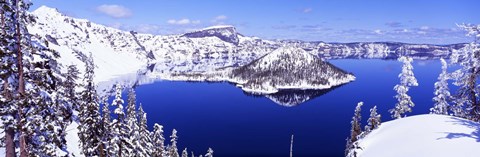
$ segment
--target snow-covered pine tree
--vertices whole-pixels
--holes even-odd
[[[156,123],[154,125],[154,129],[152,135],[152,141],[153,147],[151,157],[162,157],[167,155],[166,150],[165,152],[165,147],[164,143],[165,139],[163,135],[163,126]]]
[[[400,80],[400,84],[397,84],[394,88],[395,91],[397,91],[397,95],[395,97],[398,101],[394,108],[390,110],[390,114],[391,113],[393,118],[400,118],[404,117],[406,112],[411,112],[411,108],[415,105],[412,101],[410,96],[406,93],[408,92],[410,87],[413,86],[418,86],[417,80],[416,79],[413,73],[413,67],[411,64],[413,60],[412,58],[403,56],[399,58],[399,61],[403,62],[402,71],[399,75]]]
[[[100,155],[98,156],[102,157],[113,156],[110,154],[114,154],[116,152],[109,152],[109,142],[112,138],[110,133],[111,133],[110,123],[111,121],[111,113],[109,109],[109,103],[106,101],[108,100],[103,100],[102,114],[101,125],[101,138]]]
[[[11,157],[15,156],[15,144],[14,140],[16,128],[17,121],[16,116],[18,108],[17,103],[13,103],[13,94],[17,92],[17,88],[13,81],[14,80],[18,79],[18,75],[14,75],[17,71],[11,67],[16,66],[16,61],[14,49],[15,41],[15,31],[13,13],[13,9],[15,9],[11,0],[1,0],[0,3],[1,26],[0,33],[0,79],[1,77],[0,84],[1,83],[0,87],[1,91],[0,98],[0,112],[2,124],[2,128],[5,134],[4,140],[5,144],[6,156]]]
[[[182,156],[180,157],[188,157],[188,155],[187,148],[185,148],[182,152]]]
[[[451,56],[451,63],[462,65],[462,68],[456,71],[452,74],[455,79],[454,85],[459,86],[455,99],[455,103],[453,107],[455,116],[464,117],[474,121],[480,121],[480,86],[478,82],[480,78],[480,45],[479,41],[480,37],[480,25],[463,24],[458,26],[469,32],[466,34],[475,38],[473,42],[470,43],[460,50],[453,52]]]
[[[448,115],[448,114],[450,107],[448,102],[451,100],[451,97],[449,89],[448,84],[449,75],[447,71],[447,62],[442,58],[440,59],[442,66],[442,71],[439,75],[438,80],[434,85],[435,91],[434,90],[435,97],[433,98],[434,104],[434,106],[429,111],[433,114],[439,114]]]
[[[128,126],[126,132],[127,132],[127,136],[126,136],[131,142],[133,150],[132,151],[138,156],[142,156],[147,153],[141,150],[145,150],[141,148],[140,142],[138,138],[140,137],[139,133],[139,129],[137,116],[136,105],[136,96],[135,92],[133,88],[128,89],[127,109],[127,113],[125,121],[127,126]],[[138,152],[141,151],[143,152]]]
[[[356,149],[356,143],[358,140],[362,132],[361,125],[361,107],[363,104],[363,102],[359,102],[356,107],[354,112],[354,116],[352,117],[351,126],[351,134],[349,138],[347,138],[347,142],[346,146],[345,155],[347,156],[352,153],[352,150]]]
[[[171,146],[169,148],[168,152],[170,157],[179,157],[178,149],[177,146],[177,142],[178,138],[176,129],[173,129],[172,134],[170,137],[171,138],[170,143],[171,141]]]
[[[139,145],[138,149],[136,149],[138,155],[141,156],[150,156],[150,154],[152,154],[153,147],[151,138],[150,137],[150,133],[148,129],[147,122],[147,116],[143,109],[142,104],[139,105],[138,115],[138,119],[139,133],[137,139],[139,141]]]
[[[125,119],[125,112],[123,106],[124,101],[122,98],[122,88],[120,84],[116,84],[116,93],[115,98],[113,101],[112,106],[115,106],[114,114],[116,115],[116,119],[113,120],[110,126],[111,126],[112,134],[112,139],[110,145],[109,143],[112,152],[116,152],[116,156],[123,157],[121,156],[129,157],[133,155],[134,155],[132,144],[132,142],[129,137],[129,133],[130,127],[126,124]]]
[[[368,120],[367,121],[368,123],[366,127],[365,125],[365,132],[368,133],[377,128],[378,128],[379,125],[380,127],[381,121],[381,115],[377,113],[377,108],[375,105],[374,107],[370,109],[370,116]]]
[[[85,156],[98,156],[100,152],[101,147],[100,147],[102,139],[102,134],[99,129],[102,126],[99,126],[100,120],[100,115],[99,111],[100,109],[98,97],[95,85],[93,81],[94,75],[94,66],[92,54],[91,53],[89,57],[86,61],[86,67],[84,75],[84,88],[81,93],[81,97],[79,115],[79,119],[80,123],[78,127],[79,130],[78,135],[80,139],[80,145],[82,152]]]
[[[207,150],[207,154],[205,154],[205,157],[213,157],[213,153],[214,153],[213,149],[210,148]]]
[[[4,0],[0,2],[1,8],[1,22],[2,27],[0,43],[1,57],[1,66],[0,75],[2,78],[2,97],[0,101],[9,103],[2,103],[2,119],[6,120],[4,123],[6,142],[6,155],[9,156],[15,155],[15,146],[13,143],[13,136],[18,137],[18,144],[21,157],[25,157],[30,155],[37,156],[54,155],[56,149],[63,144],[62,140],[63,136],[59,119],[65,118],[56,111],[61,104],[56,105],[56,99],[60,97],[56,92],[59,71],[55,58],[59,57],[59,54],[45,47],[40,44],[40,37],[29,34],[26,26],[34,22],[34,18],[32,18],[28,12],[31,2],[24,0]]]
[[[65,96],[70,103],[71,103],[69,107],[70,108],[73,110],[78,112],[79,108],[78,99],[78,94],[76,89],[80,86],[77,82],[77,81],[79,78],[80,73],[76,65],[71,65],[67,66],[67,72],[63,75],[65,76],[65,80],[63,83],[64,88],[64,92]]]

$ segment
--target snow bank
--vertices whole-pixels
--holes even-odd
[[[358,156],[361,157],[478,157],[480,153],[480,124],[475,122],[450,116],[436,115],[418,115],[383,123],[380,127],[369,134],[363,139],[359,141],[359,146],[364,150],[359,150]]]

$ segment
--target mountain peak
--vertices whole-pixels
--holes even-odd
[[[195,31],[183,34],[182,36],[192,38],[214,37],[216,37],[223,41],[238,45],[239,41],[239,37],[238,36],[239,34],[234,26],[228,25],[216,25],[218,26],[213,26],[202,29]]]
[[[52,15],[61,15],[63,14],[59,12],[58,9],[49,7],[44,5],[41,6],[34,11],[32,12],[37,15],[41,14]]]

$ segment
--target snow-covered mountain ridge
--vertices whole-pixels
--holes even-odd
[[[281,47],[299,47],[312,54],[324,59],[349,58],[375,58],[386,59],[406,55],[419,59],[446,57],[450,54],[452,50],[461,48],[464,44],[446,45],[410,44],[385,42],[367,43],[334,43],[281,40],[266,40],[255,37],[242,36],[233,26],[215,26],[179,35],[160,35],[144,34],[131,31],[125,31],[102,25],[93,23],[85,19],[78,19],[61,14],[55,9],[43,6],[32,12],[37,22],[29,27],[29,32],[45,37],[48,41],[48,46],[61,54],[60,63],[65,65],[72,64],[83,66],[83,61],[91,52],[96,65],[96,82],[104,82],[126,74],[135,73],[140,69],[144,69],[151,64],[155,64],[154,73],[204,72],[230,66],[235,67],[245,65]]]

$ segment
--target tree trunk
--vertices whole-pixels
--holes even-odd
[[[104,147],[104,144],[102,143],[100,144],[98,150],[99,148],[99,157],[106,157],[106,151]]]
[[[122,146],[121,142],[117,145],[119,145],[119,148],[118,157],[122,157]]]
[[[16,20],[15,18],[16,26],[16,32],[18,45],[17,50],[17,63],[19,79],[18,86],[18,91],[20,94],[20,101],[24,101],[26,99],[25,96],[25,84],[24,80],[23,61],[23,56],[21,42],[22,37],[21,39],[20,15],[20,11],[19,7],[18,0],[15,0],[16,12]],[[19,137],[20,153],[20,157],[28,157],[28,153],[26,141],[26,136],[27,136],[23,129],[23,125],[24,125],[22,121],[24,119],[23,110],[24,104],[26,102],[21,102],[18,111],[18,121]]]
[[[14,136],[14,129],[10,127],[7,127],[5,130],[5,135],[6,151],[6,157],[15,157],[16,155],[15,151]]]

